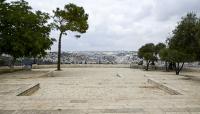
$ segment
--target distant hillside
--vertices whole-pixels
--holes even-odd
[[[133,51],[71,51],[67,52],[63,52],[61,55],[61,62],[65,64],[128,64],[130,63],[139,61],[139,58],[137,56],[137,52]],[[43,57],[43,62],[56,63],[57,61],[57,52],[49,52],[47,56],[44,59]]]

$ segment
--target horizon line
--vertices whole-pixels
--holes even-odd
[[[90,51],[60,51],[63,52],[112,52],[125,51],[134,52],[138,52],[136,51],[124,50],[120,50],[108,51],[97,51],[94,50]],[[59,52],[57,51],[47,51],[50,52]]]

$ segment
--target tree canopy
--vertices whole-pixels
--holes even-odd
[[[156,55],[159,54],[160,50],[164,49],[165,47],[166,49],[166,45],[163,43],[158,43],[155,47],[155,53]]]
[[[46,52],[44,51],[48,49],[49,49],[52,44],[53,44],[53,40],[49,36],[51,29],[50,25],[46,24],[48,23],[49,15],[40,11],[33,12],[31,6],[28,5],[28,2],[23,1],[25,0],[19,0],[21,1],[17,1],[9,3],[8,3],[4,1],[1,1],[0,6],[0,52],[6,54],[10,55],[15,59],[21,57],[31,57],[44,56]]]
[[[146,65],[147,63],[146,70],[148,70],[150,62],[152,61],[156,61],[157,57],[156,59],[155,52],[155,45],[153,43],[149,43],[144,45],[139,49],[138,54],[139,58],[141,58],[145,60],[146,60]]]
[[[157,56],[161,49],[165,48],[167,46],[163,43],[159,43],[156,45],[155,45],[152,43],[148,43],[144,45],[139,49],[138,53],[138,57],[142,59],[146,60],[146,70],[150,69],[149,68],[149,65],[151,61],[152,63],[153,65],[154,63],[154,62],[158,60],[158,56]]]
[[[165,49],[161,51],[160,55],[162,60],[164,60],[168,62],[171,62],[175,64],[175,69],[177,76],[182,69],[185,62],[191,62],[200,60],[200,36],[199,34],[200,28],[199,24],[200,22],[195,13],[189,13],[184,17],[183,17],[181,21],[178,24],[173,33],[172,37],[168,39],[168,49]]]
[[[173,36],[169,39],[169,48],[172,49],[176,50],[192,57],[194,57],[195,58],[190,58],[186,61],[192,61],[197,60],[197,53],[199,52],[200,46],[200,39],[197,33],[198,33],[199,27],[197,26],[199,22],[199,19],[195,16],[197,15],[193,13],[189,13],[184,17],[183,17],[181,21],[178,24],[178,25],[173,32]]]

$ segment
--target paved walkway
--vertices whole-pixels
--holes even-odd
[[[175,73],[157,72],[145,72],[141,70],[132,69],[126,68],[67,68],[60,72],[54,71],[54,77],[37,77],[31,76],[31,78],[19,78],[16,75],[15,78],[10,78],[3,76],[1,76],[5,78],[0,78],[0,84],[22,84],[24,86],[27,84],[36,83],[40,83],[40,89],[36,92],[30,96],[15,96],[12,94],[0,94],[0,114],[62,114],[132,114],[200,114],[200,96],[199,92],[200,88],[200,84],[198,81],[199,78],[198,75],[192,76],[178,76],[172,75]],[[168,92],[158,87],[147,82],[148,79],[152,79],[163,85],[171,87],[182,93],[182,95],[172,95]],[[5,85],[1,88],[7,88],[7,86]],[[193,75],[193,73],[189,74]]]

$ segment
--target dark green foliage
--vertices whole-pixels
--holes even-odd
[[[36,15],[35,20],[31,20],[36,23],[32,23],[35,28],[36,29],[30,29],[30,35],[29,33],[27,37],[29,37],[30,38],[32,43],[27,46],[28,47],[29,47],[28,51],[26,56],[33,57],[42,57],[46,55],[46,51],[44,50],[50,49],[50,47],[53,43],[54,39],[50,38],[49,37],[49,36],[51,29],[50,25],[44,25],[46,24],[48,19],[49,19],[49,17],[47,13],[43,13],[39,11],[37,11],[35,17]]]
[[[139,49],[138,53],[138,57],[142,59],[146,60],[147,66],[146,65],[146,70],[150,69],[149,68],[149,64],[151,63],[151,65],[155,65],[155,64],[154,62],[158,60],[157,54],[161,51],[160,50],[166,47],[166,45],[162,43],[157,43],[159,44],[155,45],[153,43],[149,43],[147,44],[146,44]]]
[[[144,58],[145,60],[149,59],[153,59],[154,57],[154,55],[155,47],[153,43],[149,43],[147,44],[146,44],[139,49],[138,55],[140,58]]]
[[[169,49],[167,48],[162,49],[159,53],[159,57],[161,58],[161,60],[169,62],[171,61],[170,58]]]
[[[167,62],[174,63],[175,65],[176,74],[178,75],[179,73],[182,69],[185,62],[191,62],[200,60],[200,39],[199,30],[200,32],[199,20],[194,13],[188,13],[187,16],[182,18],[182,21],[181,21],[173,32],[173,36],[172,37],[168,39],[168,42],[169,48],[161,51],[160,54],[161,59]]]
[[[173,62],[170,60],[170,52],[168,48],[164,48],[160,50],[159,55],[160,59],[163,61],[165,61],[165,65],[166,71],[169,71],[169,64]],[[172,69],[171,68],[171,70],[172,70]]]
[[[170,62],[180,62],[178,63],[182,62],[185,62],[191,58],[192,58],[190,55],[180,52],[179,51],[167,48],[163,49],[162,49],[159,54],[160,58],[165,61]]]
[[[149,43],[147,44],[146,44],[139,49],[138,53],[138,57],[142,59],[146,60],[146,66],[147,64],[146,69],[147,70],[148,70],[150,62],[153,62],[157,60],[157,58],[155,54],[155,45],[153,43]]]
[[[88,21],[87,23],[88,18],[88,14],[86,14],[83,8],[83,7],[76,6],[76,5],[71,3],[66,5],[65,6],[63,10],[62,10],[58,8],[54,11],[54,23],[51,25],[55,26],[53,27],[60,31],[58,46],[58,59],[57,70],[60,70],[60,65],[61,47],[61,41],[62,35],[67,35],[67,32],[71,31],[74,32],[85,33],[89,26],[88,25]],[[80,35],[77,35],[74,37],[79,38],[80,38]]]
[[[65,4],[64,10],[62,10],[58,8],[54,11],[53,10],[54,14],[54,22],[55,22],[54,24],[56,29],[64,33],[68,31],[73,31],[83,33],[85,33],[88,28],[88,24],[87,22],[88,18],[88,14],[86,14],[83,8],[83,7],[76,6],[76,5],[71,3],[66,5]]]
[[[155,53],[156,55],[159,54],[160,50],[164,49],[165,47],[166,49],[166,45],[163,43],[158,43],[155,47]]]
[[[200,61],[200,17],[197,22],[196,29],[197,27],[197,30],[195,36],[196,36],[195,41],[196,39],[198,44],[196,45],[198,46],[196,50],[195,48],[196,52],[195,50],[196,56],[196,60],[199,61]]]
[[[175,67],[173,68],[175,69],[177,76],[182,69],[184,64],[184,63],[193,58],[191,55],[183,53],[184,52],[179,52],[179,51],[167,48],[163,49],[162,49],[159,54],[159,55],[161,59],[162,60],[166,62],[166,70],[168,71],[171,64],[173,64],[175,65],[171,67]]]
[[[197,60],[196,52],[200,49],[200,39],[197,35],[199,29],[197,25],[198,23],[198,17],[197,19],[196,14],[190,13],[188,13],[187,16],[182,18],[182,21],[181,21],[173,32],[173,36],[169,41],[169,47],[170,49],[174,49],[180,52],[188,54],[195,56],[195,58],[191,59],[187,60],[189,61],[192,61]]]
[[[34,57],[43,56],[47,53],[44,51],[50,48],[50,47],[53,43],[53,39],[49,38],[49,34],[51,29],[49,25],[47,25],[47,20],[48,22],[49,17],[47,13],[43,13],[39,11],[38,11],[34,13],[31,9],[33,9],[27,4],[29,3],[22,0],[21,1],[11,2],[12,3],[1,2],[0,7],[0,52],[6,54],[11,55],[14,59],[21,57]]]

